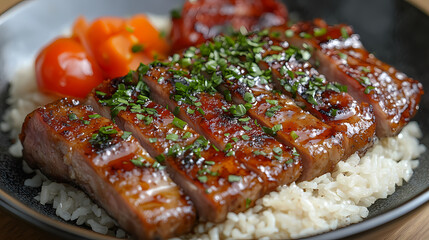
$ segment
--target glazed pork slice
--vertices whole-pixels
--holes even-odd
[[[154,100],[174,111],[179,117],[187,122],[192,128],[212,142],[216,147],[228,156],[233,156],[245,166],[258,174],[263,183],[263,195],[283,184],[288,184],[296,180],[301,172],[301,158],[294,149],[281,145],[272,137],[263,132],[259,125],[247,115],[243,105],[234,105],[226,102],[222,95],[218,93],[213,89],[201,89],[210,84],[201,79],[191,79],[188,71],[177,66],[167,66],[162,63],[155,63],[149,66],[142,65],[139,69],[139,78],[143,79],[149,87]],[[272,131],[276,132],[275,127]]]
[[[303,155],[304,171],[300,179],[308,180],[331,170],[340,159],[344,159],[357,151],[364,152],[373,142],[375,127],[374,116],[368,104],[359,104],[349,95],[337,84],[328,84],[310,64],[295,58],[301,57],[303,51],[295,48],[290,48],[287,42],[281,41],[267,31],[248,35],[238,34],[232,37],[220,36],[198,47],[185,50],[177,61],[183,66],[185,62],[195,75],[202,71],[204,79],[214,85],[218,84],[217,89],[233,102],[249,106],[248,114],[266,127],[271,128],[279,124],[283,127],[274,136],[282,143],[295,148]],[[287,97],[274,90],[283,90]]]
[[[330,82],[307,62],[306,52],[294,47],[290,47],[288,42],[283,41],[271,36],[264,41],[270,44],[264,46],[265,51],[262,55],[262,59],[259,63],[262,69],[270,70],[273,77],[273,83],[280,91],[294,99],[297,104],[331,127],[337,132],[342,133],[344,137],[343,147],[345,151],[344,158],[348,157],[355,152],[365,152],[368,147],[372,146],[374,140],[376,127],[375,118],[372,107],[368,103],[356,101],[348,92],[348,87],[335,82]]]
[[[195,211],[193,205],[170,178],[160,164],[153,159],[149,155],[128,132],[124,132],[110,121],[93,112],[91,107],[79,105],[79,101],[66,98],[37,109],[27,116],[20,138],[24,148],[23,152],[25,160],[33,167],[38,167],[46,174],[57,179],[77,184],[83,189],[115,218],[121,226],[138,239],[147,239],[168,238],[186,233],[191,230],[195,220]]]
[[[211,146],[207,140],[200,136],[183,121],[176,117],[164,107],[149,100],[145,83],[125,77],[106,81],[96,87],[88,97],[87,102],[94,106],[94,108],[110,117],[113,112],[115,120],[121,128],[131,132],[154,157],[167,166],[170,175],[177,184],[181,186],[195,204],[200,220],[204,221],[219,222],[224,220],[228,212],[241,212],[254,205],[255,200],[261,197],[262,186],[257,175],[245,167],[232,156],[227,156],[222,152]],[[116,112],[117,108],[122,110]]]
[[[348,93],[357,100],[363,102],[367,102],[373,106],[376,119],[376,133],[378,137],[394,136],[399,133],[403,126],[409,122],[412,117],[416,114],[423,90],[422,85],[414,79],[408,77],[403,73],[377,59],[375,56],[364,49],[358,35],[354,34],[350,26],[344,25],[329,26],[323,20],[317,19],[312,22],[303,22],[295,24],[288,30],[284,27],[273,28],[272,31],[287,33],[281,37],[286,37],[292,44],[309,48],[314,51],[312,61],[319,65],[318,70],[325,75],[328,81],[334,81],[348,86]]]

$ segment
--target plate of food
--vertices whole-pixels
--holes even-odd
[[[426,69],[429,34],[421,30],[429,25],[429,17],[403,0],[362,4],[352,1],[315,3],[311,1],[254,1],[251,5],[240,1],[129,1],[100,0],[92,1],[44,0],[19,3],[0,17],[0,59],[1,173],[0,204],[15,215],[64,238],[102,239],[134,237],[140,239],[169,238],[173,237],[214,239],[297,238],[311,237],[328,239],[346,237],[386,223],[414,209],[429,200],[427,119],[425,111],[429,100],[423,92],[428,76]]]

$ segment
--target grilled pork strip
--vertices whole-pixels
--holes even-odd
[[[296,103],[331,127],[337,132],[343,134],[343,147],[345,151],[343,158],[344,159],[356,152],[365,152],[368,147],[372,146],[375,135],[375,116],[371,107],[367,102],[360,103],[347,93],[348,87],[335,82],[330,82],[306,61],[308,57],[306,52],[289,46],[288,42],[283,41],[271,34],[271,36],[264,41],[270,44],[264,47],[265,51],[262,55],[261,68],[270,70],[273,76],[274,83],[279,90],[293,98]]]
[[[200,220],[216,222],[224,221],[228,212],[241,212],[254,205],[255,200],[261,197],[262,186],[256,174],[245,167],[232,156],[227,156],[210,145],[208,141],[201,137],[184,122],[176,117],[164,107],[153,102],[148,97],[148,92],[139,86],[145,86],[144,82],[135,81],[125,78],[118,78],[101,84],[89,95],[87,101],[109,117],[114,113],[116,121],[121,128],[131,132],[153,156],[166,164],[170,175],[177,184],[181,186],[195,204]]]
[[[378,137],[394,136],[399,133],[403,126],[409,122],[412,117],[416,114],[423,90],[422,85],[417,81],[408,77],[403,73],[377,59],[376,57],[363,48],[358,35],[354,34],[350,26],[344,25],[329,26],[323,20],[317,19],[312,22],[302,22],[293,26],[288,30],[286,38],[293,44],[300,46],[304,43],[309,47],[313,49],[314,53],[312,58],[313,62],[320,64],[318,70],[327,77],[327,81],[335,81],[348,86],[350,95],[360,102],[367,102],[373,106],[376,119],[376,133]],[[285,27],[271,29],[275,31],[285,32]]]
[[[233,156],[245,166],[258,174],[264,184],[263,194],[270,192],[280,185],[290,183],[296,180],[301,172],[301,159],[295,150],[281,145],[270,136],[264,133],[260,127],[249,117],[245,113],[244,106],[232,105],[224,100],[222,95],[214,91],[208,92],[200,91],[204,84],[197,79],[190,78],[187,71],[177,66],[169,67],[161,63],[156,63],[142,70],[143,66],[139,70],[139,75],[148,85],[155,101],[171,109],[182,119],[186,121],[196,131],[210,140],[216,147],[225,152],[227,156]]]
[[[283,127],[274,136],[284,144],[294,147],[302,154],[304,161],[304,169],[300,180],[308,180],[331,170],[340,159],[344,159],[357,151],[364,151],[372,144],[375,130],[375,120],[370,107],[366,104],[359,104],[337,84],[327,83],[323,76],[319,75],[303,57],[311,54],[290,46],[288,42],[282,41],[267,31],[263,31],[256,34],[243,35],[237,34],[231,37],[219,36],[197,48],[189,48],[183,52],[178,62],[196,72],[203,71],[203,77],[214,84],[218,84],[217,89],[236,103],[249,105],[249,115],[257,119],[266,127],[271,128],[279,124]],[[275,92],[273,85],[287,94],[289,98]],[[291,98],[300,106],[307,111],[304,111],[293,102]]]
[[[77,100],[63,99],[36,110],[27,116],[20,138],[24,148],[24,157],[30,166],[40,168],[44,173],[58,179],[74,183],[81,187],[116,219],[121,226],[139,239],[167,238],[179,235],[190,231],[195,221],[195,211],[192,205],[156,161],[149,156],[133,137],[122,131],[109,120],[98,115],[88,106],[81,106]]]

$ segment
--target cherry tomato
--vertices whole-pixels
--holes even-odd
[[[43,91],[64,95],[78,97],[84,97],[95,87],[102,82],[103,78],[102,72],[92,57],[90,57],[81,44],[75,38],[59,38],[40,51],[35,63],[36,71],[36,77],[39,88]]]
[[[169,50],[169,46],[166,40],[160,36],[159,32],[155,29],[144,15],[138,14],[129,19],[114,17],[102,17],[97,19],[89,25],[84,18],[78,18],[73,29],[74,34],[79,40],[85,48],[95,59],[104,73],[106,78],[113,78],[122,76],[127,74],[130,69],[136,69],[141,62],[146,64],[152,62],[155,56],[162,58],[168,54]]]

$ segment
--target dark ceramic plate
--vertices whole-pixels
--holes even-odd
[[[429,78],[429,31],[429,17],[405,1],[396,0],[360,1],[347,0],[339,1],[313,1],[307,0],[293,1],[286,1],[293,18],[308,19],[319,17],[324,18],[331,24],[343,22],[354,26],[355,31],[360,34],[366,48],[382,60],[392,65],[428,86]],[[6,101],[9,81],[21,63],[33,58],[39,49],[65,29],[69,28],[76,17],[82,14],[90,19],[103,15],[127,16],[140,12],[148,12],[166,15],[170,9],[181,5],[181,1],[165,0],[150,1],[134,0],[123,1],[119,0],[39,0],[20,3],[0,17],[0,115],[2,117],[7,106]],[[43,206],[33,199],[39,190],[23,186],[24,179],[31,177],[22,171],[21,159],[15,159],[8,154],[7,150],[10,144],[7,134],[0,132],[0,205],[11,212],[27,221],[64,238],[99,239],[106,237],[62,220],[56,216],[51,206]],[[329,239],[349,236],[386,223],[414,209],[429,200],[429,153],[425,152],[420,158],[420,165],[409,182],[398,188],[396,192],[386,199],[378,200],[370,209],[370,215],[365,221],[334,231],[317,236],[317,238]],[[429,95],[425,95],[422,100],[420,112],[416,117],[425,135],[421,142],[429,147],[429,119],[428,115]]]

